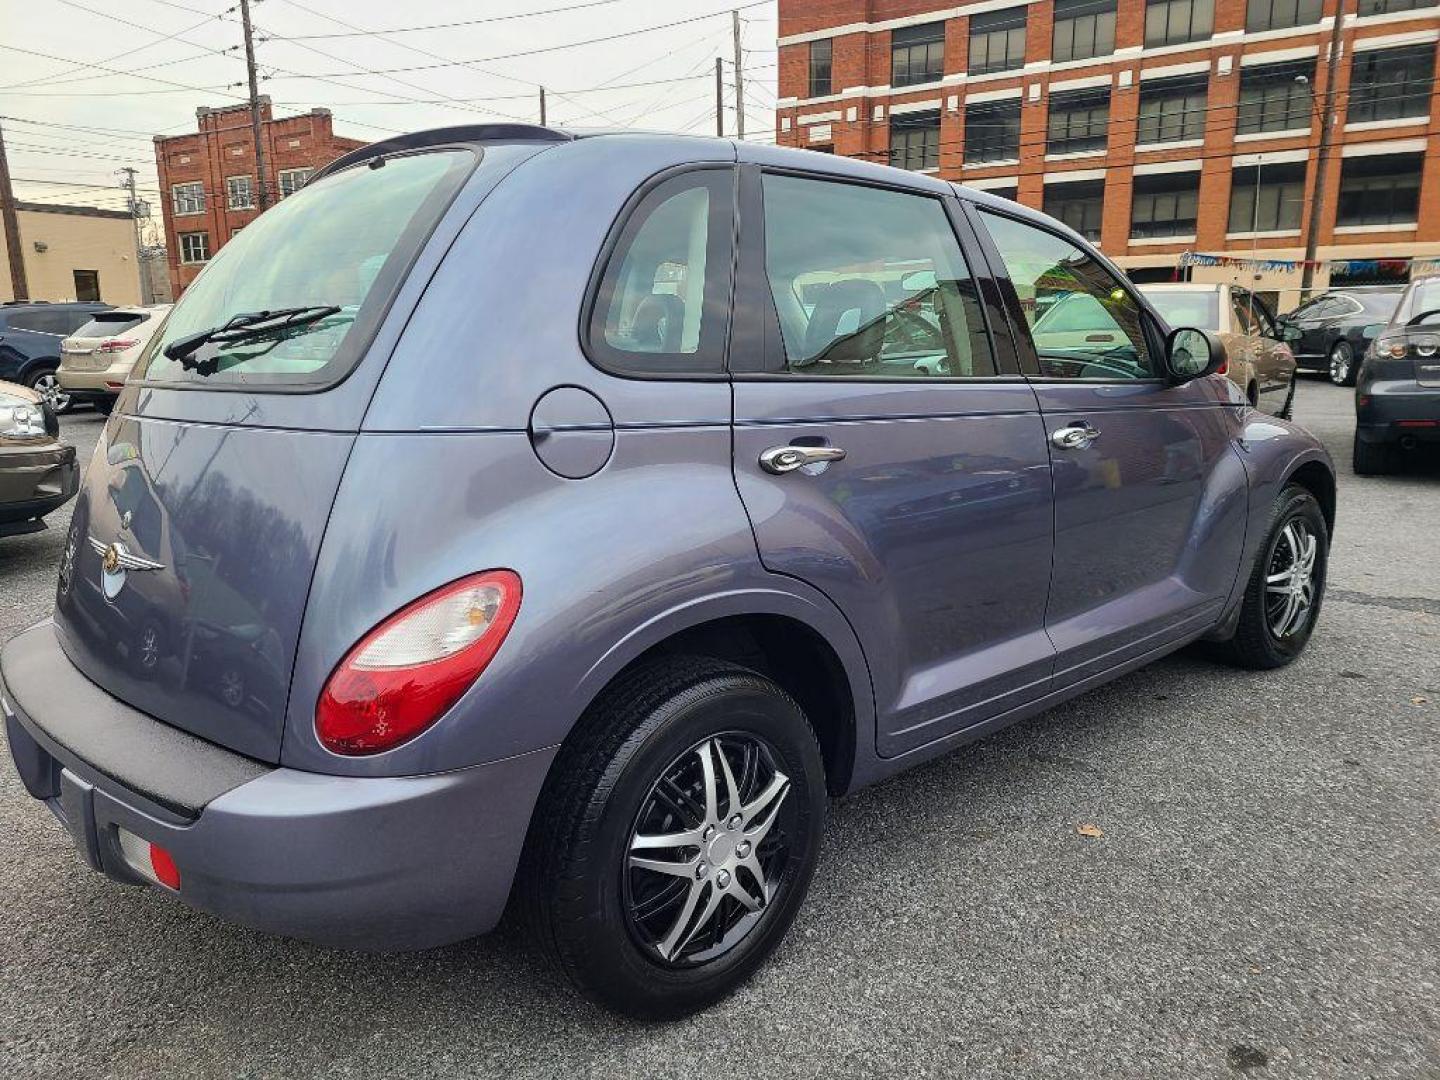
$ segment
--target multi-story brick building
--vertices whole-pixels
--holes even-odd
[[[1337,0],[975,0],[780,0],[778,142],[921,169],[1043,209],[1084,232],[1138,279],[1168,279],[1184,251],[1239,259],[1300,261],[1314,185]],[[1440,122],[1434,82],[1440,13],[1435,0],[1338,0],[1344,11],[1336,60],[1332,145],[1320,211],[1317,286],[1407,275],[1407,259],[1440,256]],[[1196,280],[1243,280],[1293,306],[1301,272],[1248,266],[1192,267]]]
[[[261,211],[249,104],[220,108],[197,108],[197,132],[154,140],[173,295],[179,296],[211,256]],[[364,142],[334,135],[330,110],[318,108],[296,116],[273,118],[269,98],[261,97],[262,140],[267,201],[271,204],[298,189],[312,172]]]

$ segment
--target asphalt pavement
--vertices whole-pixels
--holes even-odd
[[[149,891],[113,884],[83,867],[61,828],[0,763],[0,1077],[34,1077],[806,1077],[1440,1077],[1440,466],[1388,478],[1356,478],[1349,471],[1352,393],[1309,378],[1300,386],[1295,416],[1326,440],[1341,472],[1339,518],[1322,621],[1304,657],[1279,673],[1240,673],[1184,652],[919,770],[833,804],[821,864],[809,901],[776,959],[734,999],[683,1023],[647,1026],[618,1020],[575,997],[512,932],[424,954],[373,957],[275,939],[222,923]],[[0,541],[0,641],[48,613],[67,514],[57,514],[48,533]],[[100,421],[82,415],[64,427],[88,458]]]

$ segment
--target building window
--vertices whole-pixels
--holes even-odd
[[[1319,22],[1321,11],[1321,0],[1248,0],[1246,19],[1246,31],[1255,32],[1315,24]]]
[[[278,186],[281,199],[299,190],[309,179],[315,170],[309,168],[299,168],[295,169],[283,170],[278,173]]]
[[[226,180],[227,210],[244,210],[254,208],[253,191],[251,177],[247,176],[228,177]]]
[[[203,183],[199,182],[172,185],[172,201],[174,215],[199,214],[205,211],[205,201]]]
[[[77,302],[99,302],[101,298],[99,283],[98,270],[73,270],[74,297]]]
[[[1114,50],[1116,11],[1115,0],[1055,0],[1052,59],[1055,63],[1111,55]]]
[[[938,111],[892,115],[890,129],[890,164],[897,167],[912,170],[937,168],[939,163],[940,115]]]
[[[1019,160],[1021,105],[1019,98],[1002,101],[967,104],[965,112],[964,159],[965,163],[982,163]]]
[[[832,39],[823,39],[810,42],[809,46],[808,69],[808,97],[824,96],[832,94],[832,71],[833,43]]]
[[[1104,180],[1047,183],[1044,188],[1043,212],[1058,219],[1092,242],[1099,242],[1101,235],[1104,195]]]
[[[1200,140],[1204,138],[1208,81],[1208,74],[1141,81],[1136,142],[1142,145],[1187,140]]]
[[[1311,124],[1312,88],[1315,72],[1315,60],[1308,60],[1242,68],[1236,134],[1304,129],[1308,130]]]
[[[1018,186],[1004,186],[1006,187],[988,188],[983,190],[988,194],[1014,202],[1018,202]]]
[[[1109,123],[1109,88],[1060,92],[1051,95],[1050,101],[1046,149],[1048,153],[1072,153],[1105,149]]]
[[[1430,112],[1430,96],[1433,88],[1435,45],[1428,43],[1399,49],[1362,51],[1354,53],[1346,120],[1353,123],[1411,117],[1426,118]]]
[[[1343,163],[1336,224],[1342,226],[1389,225],[1412,226],[1417,222],[1423,154],[1388,154],[1344,159]]]
[[[897,87],[939,81],[943,73],[944,37],[944,22],[895,29],[891,34],[892,86]]]
[[[179,234],[181,263],[189,264],[206,262],[209,257],[208,234],[203,232]]]
[[[1196,171],[1136,176],[1133,183],[1132,221],[1131,238],[1168,237],[1194,235],[1196,230],[1200,173]]]
[[[1026,48],[1026,20],[1028,8],[1024,6],[971,16],[969,24],[969,42],[968,73],[974,75],[1023,68]]]
[[[1300,162],[1233,168],[1228,229],[1230,233],[1298,231],[1301,225],[1307,164]]]
[[[1146,47],[1171,45],[1201,40],[1210,36],[1213,29],[1214,0],[1147,0],[1145,15],[1145,36],[1144,43]]]
[[[1437,0],[1359,0],[1358,15],[1364,16],[1421,9],[1436,6]]]

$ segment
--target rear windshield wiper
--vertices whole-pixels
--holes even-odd
[[[313,323],[340,312],[341,308],[335,305],[311,305],[237,314],[224,324],[177,339],[165,346],[163,352],[170,359],[180,362],[184,368],[197,367],[186,360],[203,345],[214,342],[227,343]]]

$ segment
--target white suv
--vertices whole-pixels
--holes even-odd
[[[120,390],[144,347],[171,307],[167,305],[119,307],[97,313],[61,343],[61,361],[58,372],[60,386],[73,402],[92,402],[98,411],[108,415]]]

